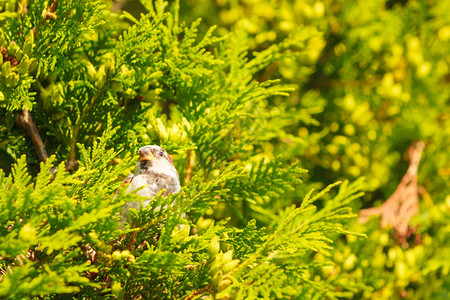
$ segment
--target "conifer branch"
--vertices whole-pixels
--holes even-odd
[[[69,147],[70,147],[69,152],[67,165],[66,169],[69,170],[74,167],[78,165],[75,159],[75,155],[76,145],[78,139],[78,135],[83,123],[85,117],[88,112],[94,104],[103,90],[100,90],[99,92],[92,97],[90,102],[88,104],[83,110],[74,127],[73,126],[73,131],[72,136],[70,140]]]
[[[21,93],[12,94],[13,88],[8,89],[4,97],[13,112],[34,103],[33,120],[27,110],[15,122],[26,129],[44,160],[47,152],[57,154],[47,158],[36,178],[28,173],[25,155],[20,159],[6,178],[0,171],[0,216],[6,226],[1,233],[0,252],[6,263],[0,262],[0,271],[9,282],[0,287],[0,297],[20,298],[69,296],[75,298],[115,297],[120,298],[194,299],[209,296],[223,299],[236,292],[246,299],[253,295],[260,298],[301,298],[313,284],[305,270],[317,267],[317,261],[310,255],[314,251],[329,251],[333,234],[348,234],[341,222],[353,216],[347,204],[358,196],[359,184],[343,184],[337,196],[316,207],[313,202],[326,195],[330,188],[304,200],[297,208],[301,173],[306,172],[292,162],[292,155],[280,156],[276,145],[281,137],[292,138],[286,129],[297,123],[289,121],[293,115],[278,108],[275,117],[271,98],[286,95],[290,88],[269,80],[286,46],[275,46],[261,52],[249,54],[249,40],[236,32],[222,38],[213,38],[214,26],[202,35],[199,20],[189,26],[180,21],[178,0],[169,11],[165,0],[145,1],[144,6],[150,11],[131,26],[124,21],[127,13],[111,13],[110,7],[100,0],[65,2],[39,0],[28,2],[28,13],[22,13],[22,24],[39,29],[39,38],[34,42],[30,32],[21,51],[37,61],[39,74],[26,70],[24,60],[20,77]],[[147,206],[131,214],[131,226],[122,231],[118,218],[125,202],[141,200],[138,195],[126,192],[120,181],[132,168],[131,156],[143,142],[165,144],[174,152],[188,154],[177,157],[176,166],[183,166],[184,184],[180,192],[169,197],[154,197]],[[68,157],[66,169],[71,169],[79,162],[80,168],[67,173],[61,162],[55,175],[51,176],[52,162]],[[10,22],[7,38],[22,30],[17,22]],[[228,222],[225,217],[233,213],[227,206],[234,208],[239,218]],[[325,290],[331,283],[317,280],[318,289]],[[15,79],[7,64],[4,71],[11,80]],[[18,57],[11,48],[6,58]],[[22,146],[19,141],[10,148],[16,151]],[[36,127],[45,135],[45,146]],[[29,282],[36,282],[31,295]],[[37,162],[31,159],[33,175]],[[121,152],[108,148],[113,144]],[[261,73],[264,82],[258,82]]]

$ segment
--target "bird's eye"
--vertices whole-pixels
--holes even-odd
[[[159,152],[159,154],[161,157],[165,155],[164,154],[161,150],[161,152]]]

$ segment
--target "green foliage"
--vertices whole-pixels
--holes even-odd
[[[450,134],[448,99],[450,13],[445,1],[395,3],[397,1],[226,1],[140,1],[139,7],[119,7],[120,1],[7,1],[0,1],[0,218],[0,297],[56,299],[62,298],[179,299],[365,299],[434,298],[448,295],[449,140]],[[413,233],[404,249],[397,244],[393,230],[381,227],[375,217],[363,225],[354,221],[356,208],[377,205],[392,193],[406,171],[406,149],[415,139],[427,142],[418,175],[421,197],[420,212],[410,223]],[[155,198],[145,209],[130,212],[131,222],[124,227],[119,224],[119,214],[125,202],[142,200],[138,195],[128,194],[121,181],[132,171],[138,147],[158,143],[174,156],[182,187],[178,194]],[[39,138],[50,157],[42,160]],[[32,116],[26,123],[21,119],[27,111]]]
[[[421,140],[427,143],[418,172],[420,191],[420,215],[410,222],[418,226],[406,249],[397,246],[392,231],[388,229],[379,229],[379,219],[370,220],[366,228],[356,223],[353,228],[363,229],[369,236],[368,240],[342,241],[333,257],[336,266],[325,268],[323,280],[330,280],[340,288],[334,291],[336,296],[360,299],[395,299],[407,297],[413,299],[444,297],[448,296],[448,265],[443,261],[439,262],[443,252],[448,252],[447,223],[441,220],[448,213],[449,183],[449,95],[449,7],[446,1],[312,1],[306,0],[284,1],[200,1],[185,3],[185,20],[201,15],[207,23],[221,24],[222,32],[242,30],[248,33],[254,50],[258,51],[288,36],[300,35],[305,31],[318,33],[305,42],[306,53],[300,57],[283,59],[270,71],[274,75],[299,86],[291,99],[275,99],[272,105],[285,110],[308,111],[317,122],[291,123],[280,138],[267,152],[274,150],[288,158],[300,157],[310,177],[305,183],[316,182],[319,187],[337,179],[354,179],[365,176],[369,191],[361,200],[362,207],[377,206],[391,195],[401,180],[407,168],[406,152],[412,141]],[[385,259],[389,253],[398,253],[397,258]],[[258,78],[266,78],[263,72]]]
[[[336,246],[337,251],[332,255],[336,265],[324,268],[321,275],[332,281],[334,285],[344,287],[353,286],[349,295],[355,298],[373,298],[375,293],[382,299],[397,299],[402,296],[413,299],[432,299],[445,296],[448,291],[449,281],[448,282],[449,263],[445,257],[449,254],[448,240],[449,236],[449,227],[448,222],[450,207],[448,202],[430,208],[422,207],[422,211],[426,211],[418,216],[414,222],[419,226],[418,233],[411,238],[412,247],[405,249],[396,243],[391,231],[384,229],[380,229],[377,223],[373,222],[366,225],[362,232],[367,232],[368,238],[363,242],[352,237],[347,237],[347,243],[339,242]],[[361,225],[357,223],[350,228],[361,230]]]
[[[279,59],[301,55],[303,49],[298,38],[287,39],[262,51],[249,54],[247,34],[237,31],[225,37],[214,37],[214,26],[202,35],[198,34],[200,19],[189,25],[179,21],[178,2],[169,7],[164,1],[144,2],[147,12],[137,19],[126,13],[111,13],[111,3],[97,1],[59,2],[33,1],[24,6],[3,5],[2,34],[1,47],[6,50],[3,58],[1,88],[0,117],[4,120],[2,149],[5,155],[16,161],[9,173],[1,172],[0,197],[2,227],[0,253],[1,282],[0,295],[15,298],[37,297],[44,298],[98,298],[102,297],[172,299],[199,297],[221,299],[229,298],[292,297],[298,295],[321,296],[329,289],[324,282],[316,282],[310,274],[321,266],[311,259],[311,252],[329,251],[333,242],[330,235],[346,233],[342,220],[354,216],[348,206],[361,188],[361,182],[343,185],[336,196],[328,195],[329,189],[300,201],[303,190],[299,176],[305,172],[295,161],[287,162],[285,157],[268,157],[262,149],[289,126],[292,115],[311,122],[310,114],[275,110],[269,105],[274,97],[287,96],[292,87],[270,80],[256,81],[254,76]],[[121,181],[132,168],[132,156],[138,147],[149,143],[160,144],[171,153],[177,153],[175,160],[184,187],[178,194],[155,198],[146,209],[131,212],[131,222],[120,230],[118,214],[125,202],[142,200],[136,195],[126,193],[126,187],[119,189]],[[29,112],[50,157],[38,165],[36,154],[21,126],[30,134],[29,128],[16,120],[25,110]],[[319,207],[312,205],[318,198],[324,201]],[[273,203],[284,210],[273,211]],[[301,205],[296,208],[292,194]]]
[[[348,205],[356,196],[361,184],[342,185],[340,192],[319,211],[312,203],[324,196],[331,187],[312,197],[308,193],[299,208],[291,207],[277,217],[272,226],[259,229],[253,220],[243,229],[225,227],[226,222],[207,222],[203,219],[193,226],[191,217],[185,220],[180,215],[205,208],[211,208],[217,195],[225,195],[233,189],[222,184],[237,178],[244,178],[250,174],[234,167],[226,169],[219,177],[209,183],[190,184],[179,193],[166,198],[158,197],[147,209],[131,214],[136,227],[125,230],[134,234],[119,235],[117,214],[124,202],[138,198],[121,190],[115,197],[113,192],[119,185],[115,178],[129,165],[129,159],[117,165],[107,163],[119,153],[104,148],[116,129],[109,128],[88,150],[81,146],[80,168],[72,174],[65,171],[63,162],[59,165],[55,175],[51,173],[55,156],[50,157],[41,167],[34,181],[28,173],[24,156],[14,166],[10,176],[1,176],[1,219],[7,221],[2,229],[0,254],[2,258],[1,267],[6,273],[2,278],[1,295],[15,298],[61,294],[71,294],[80,297],[96,297],[112,295],[127,298],[178,298],[192,294],[221,298],[234,294],[240,299],[256,297],[284,297],[298,294],[297,285],[304,286],[304,292],[322,288],[322,283],[313,283],[307,270],[320,266],[309,261],[311,252],[329,249],[332,241],[326,236],[331,233],[345,233],[339,219],[353,217]],[[271,276],[259,276],[270,272]],[[173,210],[170,204],[175,199]],[[225,197],[219,201],[228,201]]]

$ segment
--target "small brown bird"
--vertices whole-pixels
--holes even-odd
[[[143,206],[146,207],[161,190],[164,190],[163,195],[174,194],[180,191],[180,183],[178,173],[174,165],[171,156],[162,148],[156,145],[149,145],[140,148],[138,152],[139,154],[139,159],[136,165],[135,174],[128,178],[128,182],[131,182],[126,192],[130,193],[141,187],[136,193],[141,196],[147,198],[147,199],[143,201]],[[129,222],[129,209],[132,208],[138,210],[140,209],[140,201],[131,201],[124,205],[121,215],[121,223]]]

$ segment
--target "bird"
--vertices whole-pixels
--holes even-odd
[[[157,145],[148,145],[138,149],[139,158],[136,164],[134,175],[130,175],[123,183],[130,183],[127,189],[127,193],[135,193],[145,198],[143,201],[143,207],[147,207],[151,200],[163,190],[162,195],[174,194],[180,192],[180,183],[178,173],[173,163],[173,159],[164,149]],[[139,201],[130,201],[125,204],[120,215],[120,220],[122,227],[125,222],[129,222],[129,209],[133,209],[140,210],[141,206]]]

